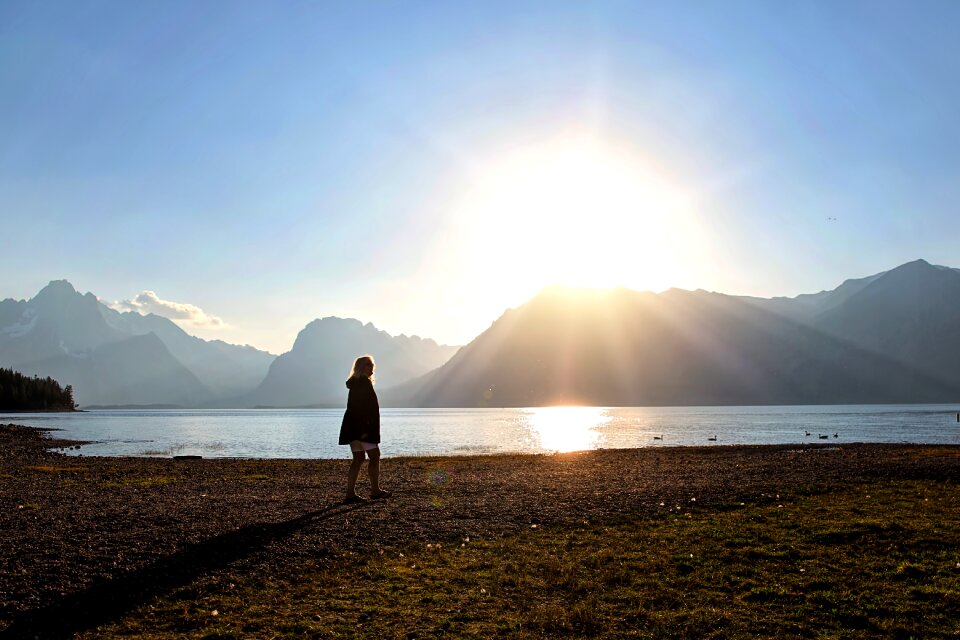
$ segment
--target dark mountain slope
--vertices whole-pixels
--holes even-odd
[[[960,272],[950,268],[934,266],[921,259],[901,266],[882,275],[842,304],[823,313],[815,321],[814,326],[873,353],[881,354],[909,367],[918,369],[945,383],[960,384],[960,277]]]
[[[101,304],[100,312],[111,326],[129,335],[143,335],[153,333],[162,340],[173,356],[195,375],[211,392],[216,398],[224,399],[246,393],[257,387],[263,380],[275,356],[248,346],[232,345],[219,340],[209,341],[190,335],[169,319],[153,314],[142,315],[134,312],[120,313]]]
[[[82,405],[145,405],[156,404],[194,406],[211,400],[212,396],[199,380],[171,355],[161,340],[152,333],[106,344],[80,356],[64,354],[24,365],[23,373],[39,375],[47,375],[72,385],[77,399]]]
[[[621,290],[603,292],[548,290],[502,317],[439,370],[411,384],[385,393],[385,401],[416,406],[531,406],[569,403],[603,405],[760,404],[903,402],[943,401],[960,398],[957,387],[939,383],[929,376],[741,300],[719,294],[673,290],[659,295]]]

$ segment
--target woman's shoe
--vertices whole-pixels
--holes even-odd
[[[371,499],[377,500],[382,499],[390,498],[393,494],[393,492],[386,490],[382,490],[376,494],[371,494]]]
[[[368,499],[356,494],[344,498],[343,504],[359,504],[368,502]]]

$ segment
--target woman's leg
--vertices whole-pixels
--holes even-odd
[[[346,495],[348,499],[356,494],[355,485],[362,465],[364,460],[364,454],[363,450],[358,452],[353,452],[353,457],[348,474]]]
[[[380,453],[379,448],[375,448],[369,450],[366,452],[369,458],[368,467],[368,471],[371,487],[371,497],[381,493],[379,482],[380,460]]]

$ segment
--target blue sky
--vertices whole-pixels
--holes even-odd
[[[656,289],[672,286],[767,296],[817,291],[918,258],[959,267],[953,244],[960,235],[960,125],[960,37],[960,5],[953,2],[619,2],[471,3],[165,2],[5,2],[0,7],[0,213],[4,220],[0,272],[0,297],[28,298],[51,279],[64,278],[108,301],[129,300],[145,290],[224,319],[221,327],[187,327],[190,332],[284,352],[308,320],[328,315],[357,317],[393,333],[417,334],[463,344],[549,281],[551,271],[531,272],[528,262],[552,257],[539,235],[499,242],[528,211],[484,212],[482,203],[504,201],[476,194],[518,150],[537,149],[543,158],[573,131],[636,158],[646,174],[663,177],[690,202],[682,238],[647,262],[602,254],[605,241],[627,233],[612,218],[588,232],[582,258],[592,264],[610,259],[611,284]],[[643,254],[670,223],[629,225]],[[551,227],[551,211],[538,211],[522,228]]]

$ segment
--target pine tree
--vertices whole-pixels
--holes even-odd
[[[29,377],[11,369],[0,368],[0,410],[15,411],[71,411],[75,409],[72,385],[67,385],[65,389],[55,380],[49,376],[42,379],[37,376]]]

